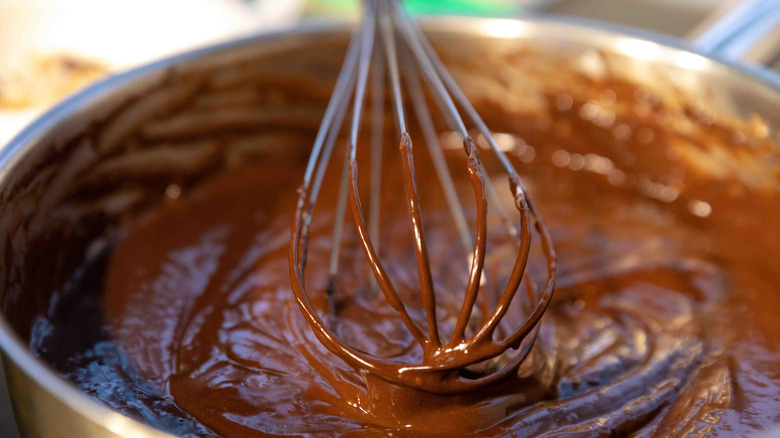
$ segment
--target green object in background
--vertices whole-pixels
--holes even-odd
[[[517,11],[519,7],[511,2],[499,0],[407,0],[405,4],[409,11],[416,14],[452,14],[475,15],[503,15]]]
[[[414,14],[444,14],[467,15],[497,16],[517,13],[521,10],[516,1],[506,0],[405,0],[403,2],[408,11]],[[361,0],[310,0],[307,7],[307,11],[314,14],[323,13],[355,13]]]

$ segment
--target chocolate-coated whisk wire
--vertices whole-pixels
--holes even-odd
[[[372,98],[371,159],[371,172],[369,202],[369,233],[371,237],[377,244],[377,250],[379,250],[380,226],[382,175],[383,147],[385,92],[385,64],[381,51],[377,51],[374,56],[375,62],[372,79],[372,87],[371,94]],[[372,288],[376,290],[376,282],[372,280]]]
[[[554,286],[555,256],[548,232],[511,162],[498,146],[486,125],[445,67],[420,29],[404,12],[397,0],[365,0],[361,23],[352,36],[343,65],[317,135],[301,188],[293,227],[290,254],[290,270],[293,289],[298,305],[317,338],[332,352],[360,371],[372,373],[388,381],[437,393],[454,393],[474,390],[501,380],[516,370],[529,352],[537,333],[539,320],[549,304]],[[372,289],[379,289],[423,351],[422,364],[406,364],[360,351],[342,342],[323,322],[309,300],[304,279],[312,214],[349,107],[348,144],[341,167],[339,191],[331,239],[329,279],[326,288],[330,314],[338,316],[334,297],[338,292],[336,286],[346,212],[349,205],[359,242],[373,272]],[[436,296],[415,172],[414,152],[404,100],[408,96],[457,231],[458,238],[469,258],[470,271],[462,305],[449,340],[441,339],[437,318]],[[403,191],[411,225],[424,322],[414,320],[396,290],[379,256],[382,155],[385,95],[387,82],[396,125],[401,139],[399,147],[404,184]],[[519,249],[508,282],[491,311],[485,287],[485,262],[487,250],[487,217],[489,204],[496,212]],[[476,201],[475,229],[472,233],[452,174],[439,142],[435,125],[426,101],[420,75],[446,120],[462,138],[466,159],[465,166]],[[461,110],[480,133],[508,176],[511,194],[520,216],[519,227],[503,207],[461,114]],[[359,173],[358,158],[359,140],[370,77],[372,99],[369,220],[367,225],[358,188]],[[542,252],[547,262],[547,280],[541,293],[537,295],[533,279],[526,273],[534,229],[538,235]],[[517,327],[509,331],[501,324],[518,290],[524,282],[532,308]],[[518,349],[512,357],[478,375],[464,369],[502,355],[509,349]],[[467,327],[472,319],[480,320],[478,329],[467,333]],[[481,317],[473,318],[473,308],[479,298]]]

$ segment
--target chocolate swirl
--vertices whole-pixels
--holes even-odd
[[[242,132],[261,119],[273,127],[270,111],[249,110],[246,102],[211,89],[180,113],[157,115],[138,134],[109,123],[112,135],[96,135],[107,148],[129,143],[138,162],[119,156],[97,161],[92,142],[79,142],[84,160],[70,174],[76,187],[90,187],[91,198],[60,192],[49,201],[61,208],[96,199],[109,206],[98,189],[117,179],[129,193],[167,193],[162,204],[128,222],[101,255],[88,261],[50,301],[52,307],[33,321],[31,348],[95,398],[121,412],[184,436],[345,435],[428,434],[496,436],[523,435],[743,436],[772,426],[780,409],[780,339],[777,248],[780,234],[771,224],[779,221],[777,145],[759,124],[717,118],[680,98],[668,99],[615,77],[590,79],[566,70],[567,90],[551,85],[531,98],[511,84],[533,75],[503,58],[485,58],[486,66],[457,65],[480,111],[497,130],[549,225],[559,258],[556,296],[541,322],[536,344],[522,367],[503,382],[470,394],[444,396],[402,388],[359,375],[318,343],[292,300],[287,261],[290,220],[317,111],[293,111],[279,132]],[[336,282],[338,316],[323,321],[353,348],[408,362],[422,359],[412,336],[399,325],[397,315],[370,286],[366,263],[356,235],[347,233],[342,263],[345,267]],[[449,224],[445,203],[436,191],[430,162],[416,162],[421,199],[430,217],[426,226],[441,333],[453,333],[461,303],[469,273]],[[414,321],[425,322],[419,299],[414,252],[408,238],[408,217],[387,213],[382,229],[387,268]],[[328,256],[336,184],[325,187],[311,231],[311,268]],[[488,233],[488,283],[498,286],[507,282],[516,249],[502,237]],[[327,315],[327,269],[313,269],[306,275],[314,307]],[[163,147],[175,148],[192,160],[141,165]],[[441,136],[451,165],[462,165],[461,142]],[[204,116],[215,101],[240,108],[220,114],[227,128]],[[403,186],[396,164],[387,159],[387,185]],[[519,305],[508,310],[504,330],[510,330],[526,311]],[[326,94],[292,88],[288,94],[306,102]],[[528,272],[543,277],[545,260],[530,258]],[[179,163],[184,167],[173,182],[161,176]],[[196,86],[177,98],[191,100]],[[100,172],[83,172],[98,161]],[[141,190],[145,181],[160,190]]]

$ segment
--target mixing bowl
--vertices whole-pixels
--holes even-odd
[[[175,57],[105,79],[56,106],[28,127],[0,153],[0,308],[0,344],[16,415],[23,437],[161,437],[169,435],[119,414],[95,402],[30,352],[29,342],[35,315],[46,311],[53,295],[87,256],[99,250],[106,237],[115,235],[127,221],[164,200],[163,192],[173,184],[185,188],[243,159],[285,159],[285,135],[264,138],[263,129],[307,131],[318,125],[322,107],[299,105],[284,117],[260,107],[240,107],[248,99],[285,99],[270,86],[257,90],[253,83],[283,84],[286,75],[308,75],[312,90],[329,90],[348,37],[348,28],[342,24],[310,23],[291,31],[248,38]],[[526,97],[515,102],[518,112],[534,111],[534,89],[567,86],[554,78],[567,76],[549,70],[556,68],[593,76],[609,74],[628,79],[669,99],[693,99],[717,114],[744,120],[759,114],[764,120],[753,119],[754,130],[770,134],[780,125],[780,80],[775,75],[692,52],[681,42],[657,35],[562,19],[435,18],[423,23],[435,45],[441,46],[472,97],[480,85],[468,82],[469,72],[487,68],[482,61],[521,47],[528,47],[536,64],[519,87]],[[139,136],[156,141],[152,147],[139,149],[134,139]],[[219,141],[225,132],[254,141]]]

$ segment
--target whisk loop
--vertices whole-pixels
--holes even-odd
[[[416,23],[408,17],[397,0],[366,0],[364,4],[361,23],[352,36],[340,73],[317,135],[299,193],[289,257],[292,287],[299,307],[315,335],[324,346],[359,371],[371,373],[390,382],[440,394],[451,394],[475,390],[500,380],[516,371],[529,352],[538,331],[538,324],[552,297],[555,273],[555,255],[547,228],[536,210],[511,162],[498,147],[490,131],[442,63]],[[324,323],[312,306],[306,291],[304,277],[312,213],[344,119],[351,106],[351,115],[348,152],[344,162],[334,227],[327,292],[331,312],[335,312],[334,295],[344,218],[348,202],[359,239],[374,275],[375,287],[379,289],[423,351],[422,364],[406,364],[366,353],[343,343]],[[470,265],[464,299],[450,340],[441,341],[436,313],[436,299],[414,167],[414,148],[408,132],[402,80],[411,99],[411,103]],[[399,149],[402,164],[404,191],[412,230],[422,306],[428,326],[422,330],[411,316],[386,272],[378,253],[382,121],[385,73],[389,79],[394,114],[400,136]],[[441,150],[419,77],[423,78],[435,101],[455,131],[462,136],[468,176],[476,199],[476,227],[472,235],[451,174]],[[485,260],[487,249],[487,215],[489,198],[519,249],[506,287],[492,310],[480,288],[485,282]],[[366,221],[358,187],[358,138],[372,63],[375,67],[372,86],[373,126],[371,169],[370,225]],[[489,151],[496,155],[508,177],[510,190],[520,216],[519,227],[503,208],[460,112],[459,107],[487,141]],[[519,327],[507,334],[497,331],[524,279],[532,309]],[[534,282],[526,271],[534,229],[538,235],[547,266],[547,279],[541,293],[537,293]],[[510,350],[517,349],[510,360],[483,369],[478,373],[467,371]],[[471,336],[466,333],[474,308],[481,296],[481,325]]]

